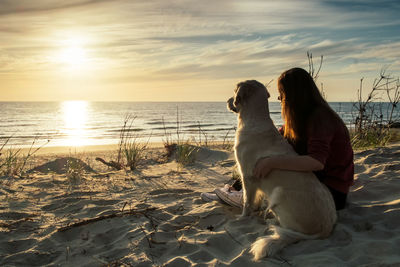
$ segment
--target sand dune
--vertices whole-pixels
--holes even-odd
[[[103,266],[108,264],[118,266],[270,266],[400,266],[400,196],[400,144],[355,153],[356,182],[349,197],[349,206],[339,213],[338,223],[329,239],[303,241],[285,248],[278,257],[254,262],[248,252],[249,245],[259,236],[268,232],[266,223],[260,217],[237,218],[241,210],[217,202],[205,203],[199,197],[200,193],[221,186],[231,178],[234,162],[232,153],[226,151],[202,149],[198,154],[196,164],[180,170],[174,161],[165,162],[158,160],[159,151],[155,149],[137,171],[131,172],[110,170],[91,159],[97,156],[107,157],[111,153],[98,151],[86,156],[95,172],[89,172],[79,177],[71,178],[62,173],[35,171],[25,178],[0,177],[0,266],[37,266],[50,265],[73,266]],[[62,157],[54,154],[37,158],[37,166]]]

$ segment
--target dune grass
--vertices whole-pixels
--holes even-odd
[[[351,135],[351,142],[353,149],[359,150],[360,149],[371,148],[383,146],[387,145],[389,141],[391,138],[389,129],[381,129],[383,130],[375,129],[366,129],[365,131],[361,132],[351,132],[350,137]]]
[[[194,163],[196,159],[196,152],[198,151],[198,147],[191,145],[188,141],[177,145],[176,156],[176,162],[182,167],[187,166]]]
[[[174,156],[179,168],[182,168],[189,165],[194,163],[196,159],[196,153],[199,147],[199,143],[196,143],[196,140],[192,139],[186,139],[181,129],[181,119],[178,106],[177,108],[176,115],[176,127],[175,140],[172,134],[168,131],[165,125],[164,118],[162,118],[163,125],[164,129],[164,137],[163,141],[166,152],[166,157],[170,158]],[[201,134],[199,131],[199,135]],[[200,123],[199,126],[200,129]]]
[[[236,130],[236,128],[229,129],[221,142],[217,142],[214,136],[209,136],[205,130],[201,128],[201,124],[198,120],[197,124],[198,126],[197,136],[194,135],[190,138],[186,138],[181,128],[181,115],[177,106],[176,115],[176,130],[174,135],[166,129],[165,122],[163,117],[162,120],[164,131],[164,135],[163,142],[166,153],[165,155],[168,159],[173,157],[178,164],[178,167],[184,167],[193,164],[196,160],[196,155],[198,151],[202,146],[208,148],[215,145],[223,149],[231,151],[233,147],[233,140],[229,140],[229,135],[232,130]]]
[[[84,178],[85,170],[84,166],[80,160],[76,160],[75,158],[70,155],[70,157],[67,161],[66,168],[66,176],[68,180],[71,184],[76,184],[80,183],[83,178]]]
[[[21,166],[21,162],[19,157],[20,151],[20,149],[15,150],[11,149],[7,149],[1,155],[0,171],[1,175],[8,176],[15,176],[19,174],[21,169],[20,166]]]
[[[124,145],[123,150],[125,157],[126,163],[127,165],[132,171],[136,169],[141,160],[144,159],[145,155],[145,151],[147,147],[147,143],[144,144],[139,142],[134,138],[127,140],[125,144]]]
[[[0,148],[0,175],[9,176],[17,176],[22,177],[25,173],[25,169],[29,161],[39,150],[50,142],[50,140],[37,147],[34,147],[37,142],[38,138],[37,135],[32,142],[31,145],[26,154],[22,154],[22,148],[12,148],[12,147],[5,149],[12,137],[7,138]]]
[[[137,129],[134,128],[134,122],[136,117],[130,115],[126,115],[123,126],[120,132],[120,138],[118,152],[117,162],[128,167],[131,171],[136,170],[138,165],[145,157],[146,152],[150,138],[149,137],[146,143],[140,142],[141,137],[137,133]]]

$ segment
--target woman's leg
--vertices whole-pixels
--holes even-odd
[[[240,179],[236,179],[235,182],[232,183],[231,187],[235,189],[236,191],[240,191],[242,188],[242,184]]]
[[[331,193],[333,197],[334,201],[335,202],[336,210],[340,210],[345,208],[347,196],[347,194],[336,190],[328,186],[327,186]]]

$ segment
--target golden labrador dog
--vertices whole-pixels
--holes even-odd
[[[282,155],[297,155],[292,147],[277,130],[270,117],[268,103],[269,94],[265,86],[254,80],[249,80],[238,84],[233,97],[228,100],[228,108],[238,114],[238,123],[234,146],[236,160],[238,164],[243,187],[243,209],[242,216],[247,216],[260,205],[260,198],[268,201],[267,211],[272,213],[278,223],[270,227],[275,232],[269,236],[260,237],[252,246],[250,251],[254,256],[255,260],[268,256],[273,256],[287,245],[303,239],[325,238],[329,236],[337,219],[334,201],[328,189],[317,178],[312,172],[301,172],[282,170],[272,170],[264,179],[258,179],[253,176],[253,169],[260,158]]]

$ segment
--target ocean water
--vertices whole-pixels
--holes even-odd
[[[236,115],[226,109],[226,102],[102,102],[67,101],[63,102],[0,102],[0,147],[8,140],[6,147],[29,147],[35,139],[34,147],[51,141],[45,146],[71,146],[117,144],[126,116],[133,118],[128,125],[133,135],[140,141],[161,142],[169,135],[176,140],[178,127],[180,140],[192,139],[196,141],[233,139],[236,123]],[[329,103],[348,125],[355,119],[352,114],[354,110],[352,102],[344,103]],[[280,102],[271,102],[269,106],[271,116],[276,126],[282,125]]]

